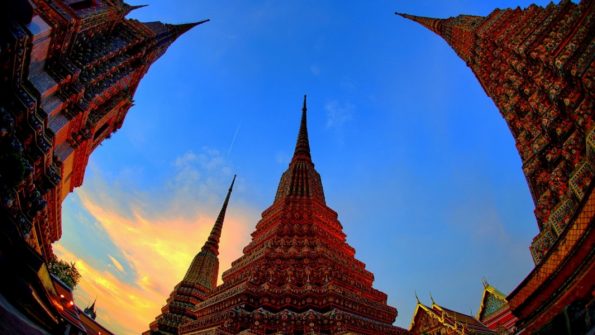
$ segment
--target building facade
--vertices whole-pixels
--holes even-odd
[[[6,19],[0,42],[2,46],[0,56],[1,75],[0,111],[2,155],[0,159],[2,184],[2,214],[14,224],[29,244],[48,260],[52,257],[51,244],[61,237],[61,203],[72,190],[82,184],[85,170],[91,152],[104,140],[121,127],[127,112],[133,103],[133,95],[141,79],[154,61],[158,59],[175,39],[198,23],[177,25],[163,24],[159,22],[143,23],[124,17],[135,8],[119,0],[70,0],[58,1],[36,0],[15,0],[13,5],[4,3]],[[28,16],[17,20],[25,11]]]
[[[472,70],[487,94],[492,98],[508,125],[523,163],[523,168],[535,206],[535,217],[540,231],[529,248],[536,264],[535,268],[507,298],[514,314],[519,317],[519,327],[527,333],[580,333],[591,327],[594,313],[592,292],[594,288],[595,269],[593,258],[595,239],[593,224],[595,213],[595,199],[593,195],[593,179],[595,168],[595,130],[593,102],[595,79],[595,41],[594,26],[595,0],[582,0],[579,4],[564,0],[559,3],[541,7],[533,5],[525,9],[496,10],[486,17],[463,15],[445,20],[401,14],[400,15],[419,23],[442,37],[466,63]],[[567,326],[567,318],[572,326]]]
[[[53,260],[52,244],[62,236],[61,203],[74,188],[82,184],[89,156],[99,144],[122,126],[127,112],[133,104],[133,96],[141,79],[152,65],[179,36],[198,23],[173,25],[156,22],[145,23],[126,18],[127,13],[139,7],[128,5],[121,0],[11,0],[0,2],[0,222],[0,264],[3,269],[12,269],[2,276],[1,293],[44,329],[59,329],[61,316],[51,305],[52,284],[44,263]]]

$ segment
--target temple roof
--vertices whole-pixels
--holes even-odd
[[[500,310],[508,305],[508,302],[505,295],[494,287],[490,285],[487,281],[483,281],[484,289],[482,296],[481,303],[476,317],[480,320],[484,320],[489,316]]]
[[[492,330],[475,318],[466,314],[455,311],[441,306],[433,302],[431,307],[424,304],[418,300],[417,304],[410,327],[410,331],[413,331],[415,326],[419,327],[423,325],[416,324],[416,320],[420,320],[420,313],[426,313],[431,319],[445,327],[451,329],[454,333],[463,335],[468,334],[495,334]]]

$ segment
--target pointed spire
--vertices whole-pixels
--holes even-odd
[[[219,255],[219,243],[226,211],[236,178],[235,174],[219,214],[208,238],[208,239],[200,251],[210,252],[215,255]]]
[[[149,6],[147,5],[131,5],[124,3],[123,2],[122,10],[125,16],[127,15],[134,10],[138,9]]]
[[[439,35],[442,35],[440,29],[443,19],[439,19],[419,16],[411,15],[409,14],[396,12],[395,14],[407,19],[411,20],[420,24]]]
[[[165,49],[179,37],[186,32],[196,26],[204,23],[210,21],[209,19],[191,23],[179,24],[167,24],[157,21],[142,23],[155,34],[155,37],[158,42],[157,45],[163,48],[163,53]]]
[[[436,305],[436,303],[432,295],[431,290],[430,293],[429,293],[432,304],[432,305]]]
[[[91,318],[94,319],[96,318],[96,314],[95,307],[97,297],[95,299],[91,305],[85,308],[83,312]]]
[[[275,201],[291,198],[305,198],[314,199],[325,204],[324,193],[320,176],[316,171],[311,157],[310,150],[307,126],[307,98],[304,94],[301,122],[293,157],[288,168],[283,175],[279,184],[275,198]]]
[[[307,126],[307,97],[308,96],[304,95],[302,111],[301,122],[299,131],[296,145],[294,153],[293,160],[300,158],[305,158],[309,161],[311,161],[310,149],[309,142]]]
[[[173,25],[175,32],[175,39],[183,34],[196,26],[203,24],[210,21],[210,19],[207,19],[196,22]]]
[[[489,286],[490,286],[488,280],[487,282],[487,278],[485,277],[482,278],[482,283],[485,289],[486,288]]]
[[[476,32],[486,18],[481,16],[461,15],[445,19],[439,19],[412,15],[397,12],[395,14],[418,23],[437,34],[445,40],[465,62],[471,61],[472,52],[475,46],[476,37]]]

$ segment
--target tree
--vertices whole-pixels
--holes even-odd
[[[72,289],[77,285],[81,277],[80,273],[78,271],[74,262],[68,262],[55,258],[48,263],[48,269],[51,274],[55,276]]]

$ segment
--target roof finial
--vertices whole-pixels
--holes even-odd
[[[210,19],[207,19],[196,22],[181,24],[174,25],[176,30],[176,37],[181,35],[196,26],[210,21]]]
[[[421,304],[421,303],[416,291],[415,292],[415,296],[417,303],[417,304]]]
[[[483,277],[482,279],[482,283],[485,289],[486,288],[489,286],[489,282],[487,281],[486,277]]]
[[[307,96],[304,94],[301,122],[297,141],[294,154],[293,160],[300,158],[305,158],[310,161],[311,159],[309,142],[307,126]]]
[[[83,312],[87,315],[93,319],[97,318],[96,317],[96,313],[95,309],[96,299],[97,299],[96,296],[93,302],[90,306],[86,307]]]
[[[234,175],[233,179],[219,214],[209,236],[207,241],[204,245],[201,250],[204,251],[209,251],[216,255],[220,254],[219,253],[219,243],[226,211],[235,181],[237,175]]]
[[[124,3],[122,8],[125,16],[127,15],[134,10],[138,9],[149,6],[147,5],[131,5]]]
[[[436,305],[435,301],[432,295],[431,290],[429,293],[431,301],[432,301],[432,305]]]
[[[307,111],[307,95],[304,95],[303,104],[302,110],[303,112]]]

